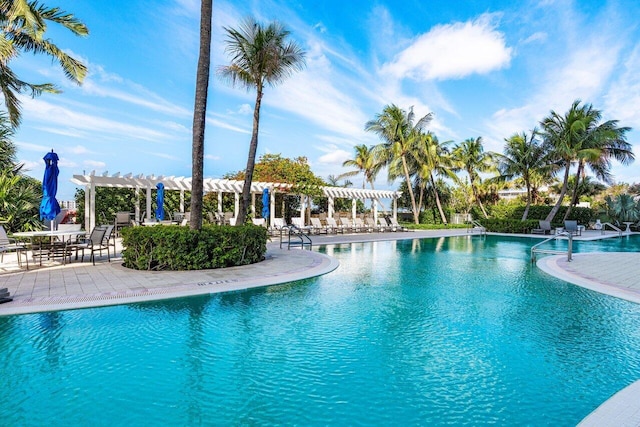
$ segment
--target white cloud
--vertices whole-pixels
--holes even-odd
[[[34,127],[37,129],[46,132],[59,135],[77,138],[83,138],[87,136],[87,133],[78,131],[74,129],[64,129],[49,127]]]
[[[427,33],[417,37],[413,43],[396,56],[393,62],[384,64],[382,68],[382,73],[399,78],[411,78],[417,80],[438,80],[454,78],[460,78],[473,74],[484,74],[508,66],[510,62],[512,49],[506,46],[503,33],[496,31],[492,15],[486,14],[473,21],[436,26]]]
[[[221,157],[219,156],[207,154],[203,156],[205,159],[210,160],[216,161],[221,159]]]
[[[242,104],[238,110],[237,113],[243,115],[248,115],[252,114],[253,110],[253,109],[250,105],[245,103],[246,104]]]
[[[621,75],[612,84],[608,92],[605,96],[605,111],[614,118],[620,120],[621,126],[632,126],[635,128],[640,128],[640,114],[636,106],[640,105],[640,42],[633,49],[621,68]]]
[[[338,149],[329,152],[319,157],[318,160],[319,163],[334,165],[342,166],[342,163],[346,160],[350,158],[351,154],[344,150]]]
[[[528,37],[523,41],[522,42],[523,44],[527,44],[535,42],[543,42],[547,40],[548,36],[549,35],[545,32],[540,31],[534,33]]]
[[[217,119],[211,118],[207,118],[207,123],[220,128],[225,129],[244,134],[251,134],[251,131],[235,126],[232,125],[225,121]]]
[[[26,142],[16,141],[15,143],[17,147],[21,149],[21,150],[38,152],[45,153],[51,149],[51,147],[48,147],[43,145],[30,143]]]
[[[74,146],[76,147],[67,147],[66,150],[74,154],[86,154],[91,152],[85,147],[80,145],[78,145]]]

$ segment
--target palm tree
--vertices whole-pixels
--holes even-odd
[[[496,158],[498,162],[497,166],[500,173],[499,180],[512,180],[515,178],[521,178],[526,188],[527,194],[526,206],[522,218],[523,221],[527,219],[528,214],[532,200],[532,175],[537,172],[543,173],[546,165],[544,148],[541,142],[537,138],[539,132],[535,129],[528,136],[525,131],[520,134],[515,134],[506,140],[503,154],[496,153]]]
[[[432,113],[427,114],[414,124],[415,115],[412,107],[406,112],[394,104],[384,106],[383,112],[377,115],[375,119],[368,121],[365,126],[365,130],[376,133],[384,142],[374,148],[375,157],[383,164],[388,165],[389,180],[392,181],[399,176],[404,175],[411,201],[415,224],[419,224],[419,213],[410,177],[415,171],[409,171],[409,157],[416,154],[420,137],[425,127],[431,121]]]
[[[601,116],[601,112],[590,107],[593,119],[587,129],[582,149],[577,152],[578,161],[577,170],[574,176],[574,184],[571,201],[565,213],[564,220],[568,218],[572,208],[578,203],[580,180],[586,179],[585,166],[588,166],[598,179],[608,184],[612,184],[613,180],[610,173],[611,165],[610,159],[613,158],[626,166],[635,160],[631,145],[626,140],[626,133],[632,129],[628,127],[618,127],[618,120],[611,120],[601,124],[597,124]]]
[[[544,133],[545,143],[549,147],[550,155],[550,161],[556,163],[564,171],[561,190],[557,201],[547,217],[546,221],[552,221],[558,211],[567,192],[571,165],[574,161],[580,163],[581,159],[590,164],[596,170],[598,175],[606,179],[609,168],[609,157],[615,157],[627,162],[631,159],[624,135],[629,128],[618,128],[616,121],[606,122],[599,127],[598,123],[601,118],[601,112],[593,108],[590,104],[580,105],[581,100],[576,100],[564,116],[552,111],[541,123]],[[582,174],[581,169],[577,173]]]
[[[244,87],[248,90],[256,89],[256,98],[253,117],[253,128],[245,174],[240,211],[237,220],[238,225],[244,224],[247,210],[250,204],[250,192],[258,143],[258,137],[260,110],[265,85],[275,86],[296,71],[301,70],[305,64],[305,53],[296,43],[287,40],[290,33],[281,23],[273,22],[265,27],[257,22],[252,18],[248,18],[241,24],[239,29],[224,28],[227,36],[225,51],[231,55],[231,64],[219,68],[219,74],[234,86],[237,84]]]
[[[469,177],[469,182],[473,195],[474,200],[479,206],[485,218],[489,218],[483,205],[479,195],[478,187],[481,181],[479,173],[492,171],[494,167],[493,153],[485,153],[483,148],[482,137],[474,138],[470,138],[466,140],[454,147],[452,154],[455,161],[459,166],[466,171]]]
[[[377,173],[381,170],[382,165],[375,157],[372,149],[363,144],[354,146],[355,153],[354,158],[343,161],[343,167],[354,167],[356,170],[351,171],[340,174],[337,178],[339,180],[351,176],[355,176],[361,173],[365,176],[364,177],[362,186],[363,190],[368,182],[373,190],[374,188],[374,183]]]
[[[416,164],[416,174],[422,184],[421,190],[428,186],[432,190],[434,199],[443,224],[447,225],[447,219],[442,206],[435,177],[436,176],[449,178],[457,182],[458,178],[453,170],[453,165],[450,153],[447,147],[450,141],[440,143],[435,135],[430,132],[420,135],[420,144],[415,156]]]
[[[77,84],[81,84],[87,73],[87,67],[79,61],[67,54],[45,37],[48,21],[61,25],[76,35],[83,36],[88,35],[88,30],[86,26],[72,15],[63,11],[56,7],[50,8],[40,4],[36,1],[16,0],[1,0],[0,5],[0,26],[2,33],[0,40],[0,88],[2,92],[12,126],[17,127],[20,122],[20,102],[16,94],[27,92],[33,97],[37,96],[44,92],[57,93],[61,92],[52,83],[32,84],[19,79],[15,73],[9,68],[9,62],[19,56],[20,52],[44,53],[58,61],[66,77]]]
[[[607,207],[608,215],[615,221],[619,223],[628,221],[630,222],[637,221],[640,217],[640,201],[636,202],[632,196],[628,194],[620,194],[613,198],[610,196],[606,196],[605,200]]]
[[[190,221],[190,228],[198,230],[202,228],[203,192],[203,178],[204,144],[210,66],[211,34],[213,0],[201,0],[200,42],[199,56],[197,68],[192,143],[192,187],[190,207],[191,212]]]

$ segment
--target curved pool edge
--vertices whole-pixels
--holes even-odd
[[[574,254],[571,262],[566,261],[566,255],[557,255],[542,257],[536,263],[537,267],[546,273],[564,281],[604,294],[640,304],[640,253],[632,252],[593,252]],[[621,268],[613,268],[617,265]]]
[[[638,380],[619,391],[593,411],[578,424],[578,427],[604,427],[625,426],[640,425],[640,406],[637,397],[640,392],[640,380]]]
[[[269,248],[265,260],[251,265],[212,270],[151,272],[133,270],[123,267],[122,262],[102,263],[94,265],[76,264],[50,269],[54,274],[48,273],[48,292],[43,292],[42,272],[34,271],[15,274],[3,285],[9,288],[13,301],[0,305],[0,316],[14,315],[119,305],[236,291],[282,284],[324,275],[338,268],[339,262],[330,256],[312,251]],[[86,292],[85,289],[94,289],[98,292]],[[68,291],[78,288],[78,292]]]

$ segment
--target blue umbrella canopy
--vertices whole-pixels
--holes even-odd
[[[164,218],[164,186],[161,182],[156,185],[157,191],[157,199],[156,218],[157,220],[162,221]]]
[[[52,221],[61,211],[58,201],[56,200],[57,188],[57,180],[59,172],[58,165],[57,166],[59,160],[58,155],[52,151],[46,154],[43,159],[45,162],[45,169],[42,186],[43,192],[43,196],[40,207],[40,219]]]
[[[262,217],[268,220],[270,215],[270,202],[269,191],[266,187],[263,191],[262,198]]]

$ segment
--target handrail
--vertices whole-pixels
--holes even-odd
[[[622,230],[613,224],[609,222],[604,222],[606,223],[602,223],[602,225],[601,234],[605,234],[606,225],[612,228],[613,230],[617,231],[619,236],[622,236],[623,232]]]
[[[467,228],[467,233],[470,233],[474,231],[474,230],[478,230],[482,236],[486,234],[486,228],[476,220],[472,220],[468,222],[469,226]]]
[[[573,240],[573,234],[569,232],[564,231],[542,241],[531,247],[531,257],[532,263],[536,261],[535,253],[560,254],[567,254],[567,260],[568,262],[572,261],[572,254],[573,250],[572,246]],[[537,249],[542,245],[552,240],[555,240],[562,236],[568,237],[568,247],[566,253],[565,251],[545,249]]]
[[[283,233],[286,229],[287,243],[287,247],[288,251],[292,246],[300,246],[303,250],[306,244],[311,250],[312,246],[312,242],[311,238],[307,235],[303,233],[301,229],[294,225],[291,225],[280,228],[280,248],[282,248],[283,240]],[[291,239],[292,235],[298,238],[299,241],[292,242]]]

